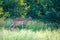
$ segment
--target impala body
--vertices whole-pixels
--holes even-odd
[[[12,24],[11,27],[12,28],[14,28],[16,25],[21,24],[22,24],[22,27],[23,29],[23,25],[27,23],[27,22],[33,18],[29,17],[29,18],[24,19],[26,18],[18,18],[14,19]]]

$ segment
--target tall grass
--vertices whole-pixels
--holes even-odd
[[[42,31],[38,31],[34,32],[30,30],[23,30],[23,29],[19,31],[12,31],[8,30],[7,32],[7,30],[3,30],[4,35],[3,33],[3,39],[6,40],[60,40],[60,31],[54,31],[56,30],[52,31],[47,31],[49,30]]]
[[[13,30],[14,31],[9,30],[10,28],[11,23],[12,25],[12,20],[10,19],[5,21],[1,20],[0,21],[0,40],[60,40],[60,30],[56,30],[57,27],[58,26],[54,23],[45,23],[42,21],[38,21],[34,20],[27,22],[27,23],[24,27],[26,28],[22,29],[21,29],[21,25],[17,25],[16,27],[20,29],[22,30]],[[53,30],[54,28],[55,30]],[[52,30],[54,31],[51,31]]]
[[[40,20],[36,21],[38,20],[33,20],[28,22],[24,25],[24,29],[27,29],[35,31],[44,30],[54,30],[55,28],[55,30],[59,28],[58,24],[56,23],[49,23],[51,22],[46,23],[42,21],[38,21]],[[9,19],[5,21],[1,20],[0,23],[0,27],[4,27],[6,29],[10,29],[10,25],[14,22],[13,21],[12,19]],[[20,24],[16,26],[16,28],[21,29],[22,27]]]
[[[0,28],[0,40],[3,40],[3,32]]]

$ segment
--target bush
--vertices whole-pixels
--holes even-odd
[[[35,31],[44,30],[51,30],[58,29],[58,24],[54,23],[50,23],[48,22],[46,23],[42,21],[37,20],[33,20],[28,22],[24,25],[24,29],[27,29]],[[14,22],[10,19],[8,20],[6,20],[4,26],[5,24],[5,29],[10,29],[10,25]],[[22,25],[20,24],[19,23],[16,27],[16,28],[21,29],[22,29]],[[1,27],[2,25],[2,23],[0,23]]]

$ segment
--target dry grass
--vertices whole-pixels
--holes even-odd
[[[2,36],[1,34],[2,34],[1,32],[0,36],[1,38],[0,39],[2,40],[2,37],[4,39],[3,40],[60,40],[60,31],[55,31],[57,30],[51,31],[47,31],[49,30],[41,31],[43,30],[34,32],[30,30],[26,30],[14,31],[7,30],[3,30],[3,37]]]

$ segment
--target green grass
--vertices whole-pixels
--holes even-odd
[[[3,31],[4,30],[0,29],[0,40],[3,40]]]
[[[46,23],[42,21],[38,20],[32,20],[28,22],[27,22],[25,26],[24,24],[24,29],[28,29],[34,31],[47,30],[54,30],[55,28],[55,30],[59,28],[58,24],[56,23],[49,23],[51,22]],[[13,23],[12,19],[9,19],[5,21],[1,20],[0,21],[0,27],[4,27],[6,29],[10,29],[10,25]],[[17,28],[21,29],[22,27],[20,24],[16,26]]]
[[[36,32],[29,30],[23,30],[23,29],[19,31],[15,31],[5,30],[4,28],[3,33],[3,39],[6,40],[60,40],[60,31],[58,30],[57,32],[56,30],[52,31],[44,30],[46,31],[39,30],[41,31],[34,31]],[[2,35],[2,33],[0,35],[1,35],[0,38]],[[1,37],[0,40],[2,40],[2,39]]]
[[[55,29],[59,26],[54,23],[44,23],[43,21],[39,21],[35,20],[30,21],[26,24],[24,29],[21,29],[21,26],[18,27],[17,25],[16,28],[17,26],[17,30],[12,30],[14,31],[9,30],[10,26],[12,22],[12,20],[8,20],[6,21],[0,20],[0,40],[60,40],[60,30],[56,29],[58,30]],[[18,29],[19,27],[20,29],[21,30]],[[54,29],[56,30],[53,30]],[[51,32],[51,30],[52,30],[52,31]]]

